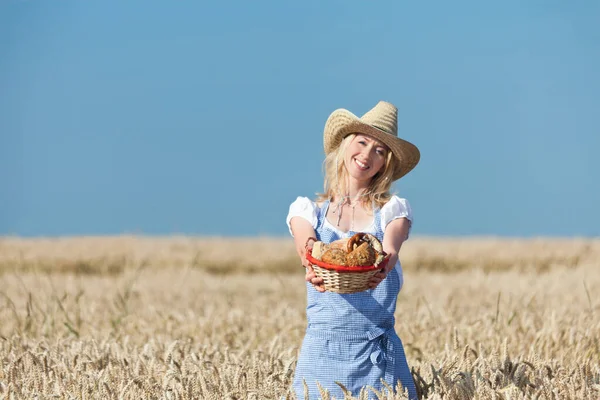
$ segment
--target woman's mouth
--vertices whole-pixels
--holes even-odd
[[[370,168],[369,165],[362,162],[357,159],[354,159],[355,164],[362,170],[366,170]]]

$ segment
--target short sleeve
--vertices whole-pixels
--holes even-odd
[[[311,224],[314,229],[316,229],[318,220],[317,217],[317,206],[315,202],[306,197],[297,197],[297,199],[290,205],[288,214],[286,218],[286,222],[290,233],[293,236],[290,223],[292,218],[297,216],[305,219]]]
[[[394,196],[381,208],[381,226],[384,231],[388,224],[392,221],[399,218],[407,218],[410,222],[409,230],[409,234],[412,227],[413,219],[411,207],[409,203],[406,199]]]

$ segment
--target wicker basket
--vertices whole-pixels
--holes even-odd
[[[384,269],[388,259],[386,257],[383,262],[378,265],[368,266],[343,266],[331,264],[315,259],[312,255],[312,249],[306,247],[306,257],[313,267],[316,276],[323,279],[323,285],[326,290],[333,292],[344,294],[361,292],[369,289],[369,281],[373,276]]]

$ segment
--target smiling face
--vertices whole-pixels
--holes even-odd
[[[346,168],[350,177],[364,184],[368,184],[373,177],[384,167],[389,150],[384,144],[366,135],[357,134],[351,140],[345,152],[344,161]]]

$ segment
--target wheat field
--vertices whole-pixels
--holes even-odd
[[[294,399],[289,390],[306,321],[303,272],[290,239],[265,237],[241,239],[222,238],[118,236],[47,239],[0,238],[0,399],[279,399],[283,396]],[[421,399],[600,399],[600,239],[413,238],[405,243],[401,255],[406,280],[398,301],[396,329],[403,342]],[[404,394],[379,393],[366,388],[360,393],[345,396],[349,399],[404,399]]]

